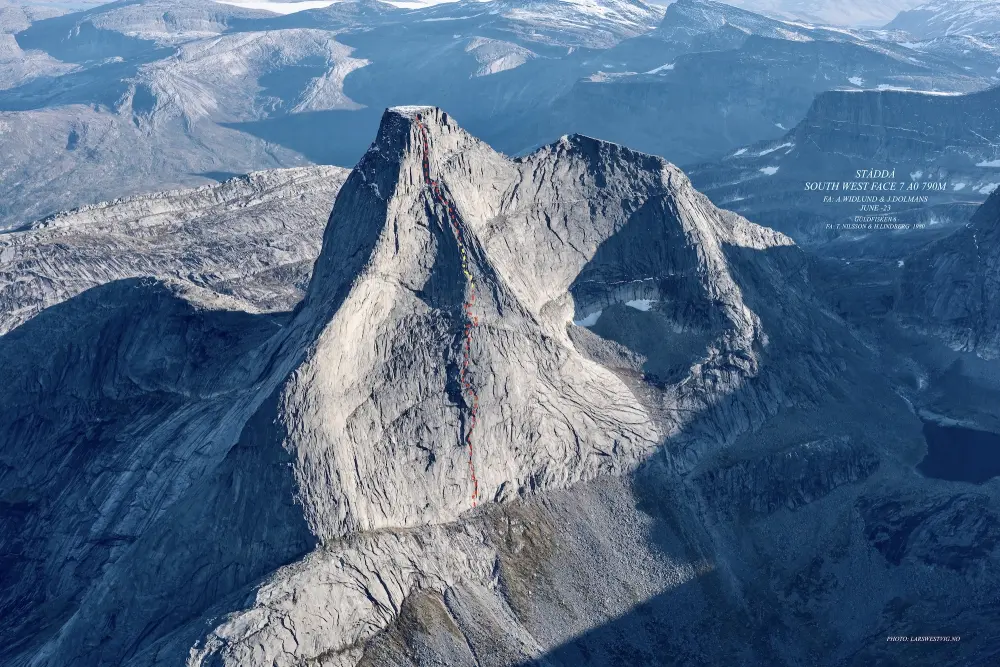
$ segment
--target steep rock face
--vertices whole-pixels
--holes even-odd
[[[810,442],[760,458],[719,466],[695,478],[708,505],[724,513],[732,520],[740,521],[747,516],[772,514],[780,508],[796,509],[827,495],[835,488],[869,477],[878,465],[878,457],[865,447],[852,447],[846,439],[830,439],[824,441]]]
[[[244,300],[244,308],[266,310],[291,309],[302,295],[318,250],[329,207],[348,171],[335,167],[312,167],[249,174],[215,186],[133,197],[61,213],[34,224],[31,229],[0,235],[0,335],[16,327],[42,310],[93,287],[120,279],[147,276],[180,278]]]
[[[786,236],[714,207],[665,160],[574,135],[513,161],[488,148],[436,107],[405,107],[385,112],[377,138],[338,193],[306,296],[291,315],[249,314],[228,297],[180,281],[120,280],[54,305],[0,338],[0,361],[13,378],[0,386],[0,462],[4,567],[2,661],[14,665],[273,665],[544,664],[601,664],[626,654],[635,664],[656,664],[661,646],[695,664],[837,664],[829,649],[862,650],[872,629],[890,628],[881,608],[898,592],[897,574],[879,560],[879,528],[866,535],[852,508],[865,492],[876,506],[923,484],[907,466],[919,457],[919,422],[875,370],[873,354],[811,296],[803,255]],[[942,610],[973,591],[936,571],[916,572],[917,591],[947,584]],[[775,620],[799,641],[751,641]],[[994,577],[983,567],[979,597],[998,589]],[[867,564],[864,592],[844,572]],[[923,608],[903,620],[921,624],[941,618]],[[829,627],[821,638],[799,629]],[[879,509],[871,521],[896,522]],[[735,521],[726,508],[748,509]],[[992,507],[988,488],[977,502]]]
[[[302,316],[337,309],[292,383],[287,400],[296,403],[301,474],[344,483],[344,495],[362,506],[317,507],[317,532],[332,538],[346,531],[447,520],[466,507],[474,487],[461,438],[450,447],[443,442],[393,462],[396,445],[424,431],[481,436],[486,442],[475,456],[479,494],[497,500],[534,488],[571,483],[636,461],[685,419],[666,415],[657,427],[623,382],[576,351],[565,327],[606,304],[642,298],[664,303],[664,313],[686,312],[711,332],[697,376],[679,392],[678,401],[697,403],[716,372],[727,385],[756,373],[756,350],[764,343],[759,321],[744,302],[723,249],[727,245],[760,249],[789,244],[785,238],[712,210],[677,170],[658,159],[581,137],[570,137],[520,160],[510,161],[475,140],[438,112],[410,111],[386,115],[378,140],[350,177],[332,215]],[[371,386],[388,370],[394,379],[392,396]],[[359,338],[361,321],[365,324],[363,353],[340,342]],[[304,499],[327,504],[328,492],[303,492]],[[364,497],[391,499],[374,507]],[[470,376],[475,396],[461,385]],[[477,404],[474,423],[467,414]]]
[[[996,117],[991,112],[1000,97],[1000,89],[994,89],[963,95],[936,95],[931,92],[922,95],[919,91],[867,91],[852,93],[831,92],[818,96],[798,131],[824,147],[840,146],[850,153],[866,158],[884,155],[888,159],[915,163],[921,148],[926,152],[927,143],[934,149],[958,151],[965,148],[978,148],[983,152],[969,154],[969,160],[976,161],[993,157],[987,152],[993,147],[978,134],[989,136],[996,133]],[[919,137],[912,136],[913,130],[923,127]]]
[[[57,628],[107,592],[98,585],[105,579],[133,580],[129,587],[142,591],[138,573],[157,579],[176,601],[183,599],[177,580],[168,575],[174,559],[157,557],[138,569],[132,553],[142,550],[142,539],[163,524],[200,478],[224,467],[233,441],[269,390],[256,381],[281,320],[246,314],[238,301],[183,283],[134,278],[97,287],[51,308],[0,339],[5,375],[0,501],[3,512],[3,632],[9,639],[2,661],[12,665],[45,658],[32,637],[58,632]],[[94,661],[89,648],[120,630],[138,639],[148,618],[138,618],[141,627],[130,626],[124,605],[111,606],[94,638],[50,659],[55,664]],[[240,568],[254,568],[253,546],[243,551],[239,567],[223,555],[230,546],[214,541],[217,570],[190,590],[191,596],[215,597],[211,578],[241,578]],[[245,458],[240,473],[277,486],[267,466],[257,468]],[[231,524],[230,545],[252,542],[253,524]],[[216,488],[231,502],[241,503],[232,486],[240,483],[226,477]],[[150,553],[170,553],[184,563],[182,544],[156,545]],[[286,531],[294,533],[295,523],[286,516]],[[309,548],[300,535],[297,549]],[[240,513],[229,504],[232,518]]]
[[[997,190],[978,210],[968,225],[946,238],[924,248],[907,265],[901,279],[899,303],[896,312],[907,327],[942,338],[953,350],[970,352],[989,360],[1000,358],[1000,311],[997,306],[1000,295],[1000,190]]]

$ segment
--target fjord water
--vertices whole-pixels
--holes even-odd
[[[925,421],[923,431],[928,447],[928,453],[918,466],[918,470],[925,476],[952,481],[962,481],[981,484],[1000,474],[1000,435],[994,433],[955,426],[945,426]]]

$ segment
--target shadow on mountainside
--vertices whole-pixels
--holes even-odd
[[[282,316],[205,308],[153,279],[129,279],[98,286],[45,310],[0,338],[0,361],[8,379],[0,388],[0,587],[1,663],[60,642],[60,632],[72,635],[78,622],[98,630],[73,650],[82,664],[116,664],[249,582],[308,551],[315,543],[294,501],[292,474],[274,426],[278,402],[253,360],[271,357]],[[77,612],[84,605],[89,611],[84,619]]]

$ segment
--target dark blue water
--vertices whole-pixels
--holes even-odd
[[[1000,475],[1000,435],[994,433],[953,426],[943,426],[925,421],[923,429],[929,452],[916,468],[925,476],[953,481],[962,481],[980,484]]]

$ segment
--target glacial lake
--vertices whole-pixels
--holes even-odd
[[[928,453],[916,468],[925,476],[953,481],[961,481],[981,484],[1000,474],[1000,434],[954,426],[944,426],[930,422],[924,422],[923,431],[928,447]]]

